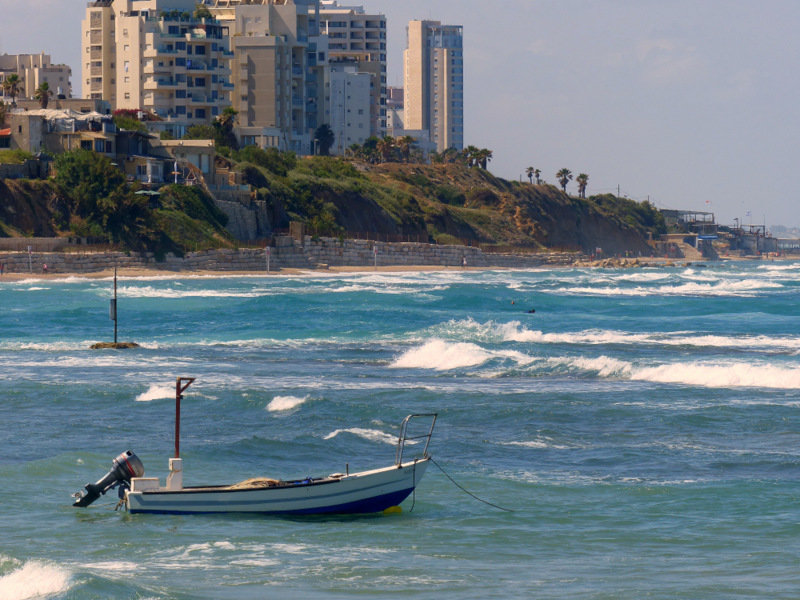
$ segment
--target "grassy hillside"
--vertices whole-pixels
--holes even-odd
[[[248,149],[245,155],[233,153],[232,163],[282,217],[274,225],[279,228],[287,226],[289,220],[305,221],[316,234],[327,235],[366,232],[422,238],[439,243],[472,243],[524,249],[570,249],[590,252],[599,246],[609,253],[629,251],[650,253],[646,241],[649,235],[664,232],[663,220],[654,206],[606,195],[581,199],[569,196],[552,186],[506,181],[483,169],[454,164],[429,165],[390,163],[375,165],[352,163],[330,157],[318,157],[277,162],[277,155]]]
[[[224,159],[255,188],[258,198],[267,202],[275,229],[288,228],[290,220],[305,222],[313,235],[381,234],[387,239],[410,239],[440,243],[464,243],[519,250],[563,249],[592,252],[599,246],[607,253],[636,252],[649,253],[647,237],[664,231],[663,219],[653,206],[607,195],[582,199],[566,195],[554,186],[507,181],[494,176],[487,170],[455,164],[364,164],[328,157],[298,158],[291,154],[247,148]],[[0,180],[0,236],[28,235],[47,236],[72,234],[95,237],[131,249],[149,249],[161,253],[230,246],[234,243],[224,228],[227,219],[201,189],[166,185],[157,201],[146,199],[122,183],[108,183],[115,178],[105,170],[87,176],[86,161],[94,158],[77,156],[64,161],[57,181]]]

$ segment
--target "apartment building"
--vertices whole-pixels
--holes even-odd
[[[439,152],[450,148],[463,149],[463,30],[462,26],[444,25],[440,22],[413,20],[407,26],[407,48],[404,53],[404,125],[407,130],[428,130],[431,141]]]
[[[99,95],[110,99],[113,108],[151,111],[174,126],[173,133],[180,136],[187,125],[210,122],[230,103],[231,84],[228,62],[232,55],[228,48],[228,30],[212,18],[197,13],[195,0],[113,0],[92,2],[87,7],[87,18],[83,21],[84,91],[90,98]]]
[[[71,68],[63,64],[52,64],[50,55],[42,53],[38,54],[16,54],[12,55],[6,54],[0,55],[0,86],[8,75],[15,74],[20,78],[20,85],[17,99],[25,98],[29,99],[33,98],[37,88],[45,81],[54,95],[60,95],[68,98],[72,96],[71,81]],[[4,93],[0,87],[0,94]],[[4,101],[9,101],[4,96]]]
[[[361,72],[355,62],[351,63],[338,61],[331,64],[326,83],[326,94],[330,99],[326,104],[325,122],[329,124],[334,136],[333,144],[330,150],[332,154],[343,155],[346,149],[355,144],[362,144],[371,134],[371,109],[372,103],[371,90],[372,76],[368,73]]]
[[[111,0],[98,0],[88,3],[85,18],[82,22],[81,47],[82,73],[82,97],[89,99],[101,99],[109,102],[113,108],[116,102],[115,75],[116,48],[115,43],[115,16]]]
[[[313,131],[318,126],[321,110],[319,84],[327,57],[327,42],[318,35],[318,0],[208,0],[207,6],[216,19],[229,28],[233,58],[230,62],[234,87],[231,104],[238,113],[236,130],[242,145],[254,144],[264,147],[273,147],[305,154],[311,151]]]
[[[335,0],[321,0],[319,14],[319,24],[320,32],[328,37],[329,55],[331,62],[343,62],[356,65],[360,72],[370,74],[370,90],[371,98],[369,135],[382,137],[386,134],[387,120],[386,100],[387,96],[386,15],[367,13],[363,6],[342,6]]]

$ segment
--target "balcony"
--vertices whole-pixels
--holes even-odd
[[[175,89],[182,86],[179,82],[169,78],[146,78],[144,84],[144,90]]]

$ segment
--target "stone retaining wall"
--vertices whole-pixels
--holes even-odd
[[[313,239],[306,237],[302,245],[288,236],[277,238],[275,246],[265,249],[212,250],[188,253],[182,259],[171,255],[159,263],[150,253],[96,252],[75,253],[53,252],[6,252],[0,250],[0,263],[5,264],[5,273],[41,273],[45,264],[50,273],[91,273],[115,268],[144,268],[168,271],[266,271],[268,257],[271,272],[287,268],[302,269],[325,268],[329,266],[418,266],[471,267],[527,268],[542,266],[562,266],[572,264],[578,256],[570,253],[506,254],[483,253],[480,249],[466,246],[445,246],[416,243],[391,243],[327,238]]]

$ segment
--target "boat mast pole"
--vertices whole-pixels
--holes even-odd
[[[176,403],[175,408],[176,412],[175,421],[175,434],[174,438],[175,444],[175,451],[174,458],[180,458],[179,450],[180,436],[180,402],[182,398],[182,394],[193,382],[196,378],[178,377],[176,380]]]

